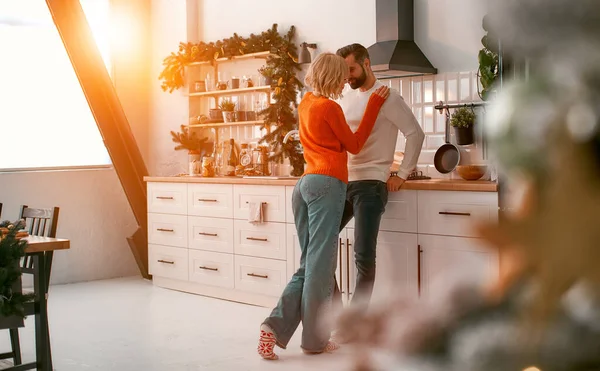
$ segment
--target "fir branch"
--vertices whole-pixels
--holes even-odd
[[[16,237],[18,232],[25,227],[25,222],[21,220],[4,227],[0,232],[0,314],[6,317],[14,315],[25,318],[24,305],[34,300],[34,294],[25,294],[15,290],[22,274],[20,266],[21,258],[25,257],[25,250],[28,244],[26,240],[20,239]]]

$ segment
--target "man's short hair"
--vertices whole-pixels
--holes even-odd
[[[348,57],[349,55],[353,55],[357,63],[362,65],[366,59],[370,59],[369,54],[367,50],[362,44],[354,43],[343,47],[337,50],[336,54],[344,58]]]

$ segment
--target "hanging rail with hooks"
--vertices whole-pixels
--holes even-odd
[[[448,104],[444,104],[444,102],[443,101],[439,101],[434,107],[437,111],[438,109],[441,115],[445,109],[447,112],[449,109],[467,107],[473,108],[483,106],[490,104],[487,102],[480,101],[476,102],[464,103]]]

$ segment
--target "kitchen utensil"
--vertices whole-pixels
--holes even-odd
[[[423,174],[422,171],[414,171],[408,176],[407,180],[428,180],[432,178]]]
[[[477,180],[484,176],[487,170],[487,165],[460,165],[456,167],[457,174],[463,179],[466,180]]]
[[[450,143],[450,139],[449,126],[450,117],[449,110],[446,108],[445,142],[446,143],[439,147],[434,156],[434,165],[437,171],[443,174],[446,174],[452,172],[460,162],[460,152],[459,148],[455,145]]]

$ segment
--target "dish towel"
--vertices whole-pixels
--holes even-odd
[[[249,202],[249,222],[252,223],[262,223],[264,219],[263,203],[261,202]]]

